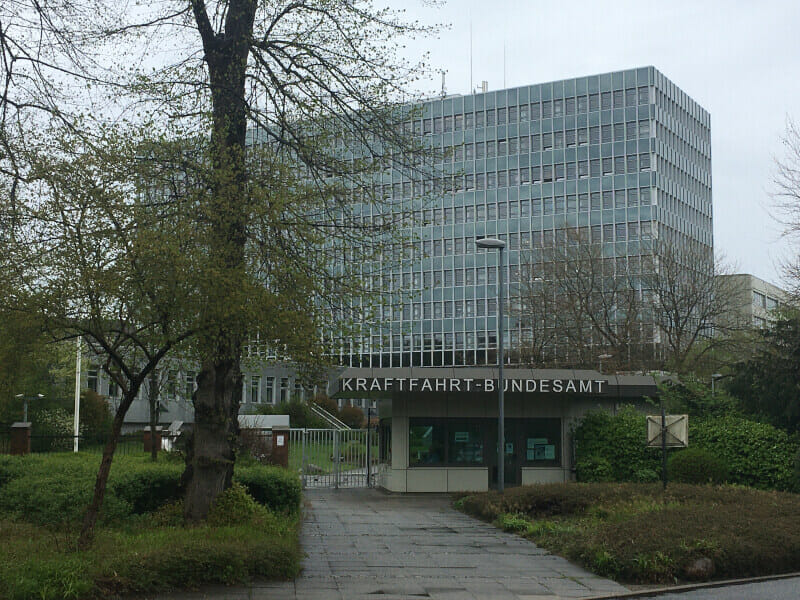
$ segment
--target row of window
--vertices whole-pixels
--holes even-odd
[[[514,106],[486,109],[439,117],[418,119],[404,123],[403,129],[406,134],[427,135],[461,131],[471,129],[558,117],[648,104],[652,102],[649,88],[644,86],[637,88],[631,88],[609,92],[586,94],[560,99],[535,101]]]
[[[777,308],[779,303],[777,299],[763,293],[753,290],[753,305],[761,308],[767,310],[773,310]]]
[[[447,352],[474,349],[496,349],[497,343],[495,331],[442,332],[374,335],[370,337],[339,339],[336,345],[343,350],[344,355],[352,353],[401,353],[439,351]],[[511,351],[529,346],[535,340],[551,336],[553,345],[559,341],[559,333],[563,333],[563,325],[544,326],[538,323],[535,329],[522,323],[512,323],[508,330],[507,348]],[[651,344],[655,335],[655,325],[651,322],[641,322],[639,328],[640,341]],[[608,342],[599,334],[588,329],[584,334],[587,345],[601,345]]]
[[[651,205],[651,190],[647,188],[630,188],[578,194],[557,194],[552,197],[492,202],[453,207],[433,208],[404,213],[402,217],[377,214],[371,217],[365,209],[363,216],[352,217],[362,226],[379,226],[391,224],[399,226],[411,227],[425,225],[443,225],[475,223],[487,220],[527,218],[550,214],[572,213],[647,206]]]
[[[263,378],[263,386],[261,375],[251,375],[243,380],[243,400],[248,403],[268,403],[273,404],[277,402],[288,402],[293,398],[302,399],[308,396],[309,392],[305,389],[300,381],[295,380],[293,387],[290,387],[290,378],[269,376]]]
[[[621,123],[536,134],[486,141],[466,143],[447,147],[445,154],[446,158],[458,162],[508,156],[591,145],[640,139],[651,137],[650,120],[640,120]]]
[[[502,169],[485,173],[438,176],[424,182],[408,182],[383,185],[383,198],[388,199],[408,199],[446,193],[503,188],[529,184],[536,184],[603,176],[629,174],[650,171],[652,166],[651,155],[647,153],[617,156],[540,165],[529,167]]]

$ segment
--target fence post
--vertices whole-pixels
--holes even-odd
[[[371,430],[369,420],[367,421],[366,438],[366,487],[369,488],[371,487]]]
[[[337,489],[339,488],[339,431],[335,429],[333,431],[333,455],[334,477],[334,488]]]
[[[302,450],[301,477],[302,485],[303,489],[306,489],[307,482],[306,481],[306,443],[307,431],[304,427],[302,430]]]

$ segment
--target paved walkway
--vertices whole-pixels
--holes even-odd
[[[228,598],[262,600],[378,600],[430,598],[436,600],[552,600],[559,598],[578,598],[628,591],[620,585],[592,574],[559,557],[551,555],[518,536],[507,534],[452,509],[448,497],[425,495],[390,495],[367,489],[306,490],[306,514],[301,543],[306,553],[301,576],[292,582],[254,584],[247,588],[217,588],[200,593],[168,596],[175,599],[188,600]]]

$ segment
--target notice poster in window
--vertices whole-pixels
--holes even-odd
[[[544,448],[544,456],[545,460],[554,460],[555,458],[555,445],[545,445]]]
[[[534,460],[545,460],[545,450],[546,446],[544,445],[537,445],[534,450]]]
[[[534,449],[538,445],[545,445],[549,442],[547,438],[527,438],[527,449]]]
[[[529,448],[527,451],[526,457],[528,461],[531,461],[536,460],[535,455],[535,449]]]
[[[454,432],[454,441],[464,443],[469,441],[469,432],[457,431],[458,432]]]

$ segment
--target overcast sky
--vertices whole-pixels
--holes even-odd
[[[440,22],[451,24],[436,40],[427,39],[407,49],[411,55],[429,50],[432,67],[446,70],[447,93],[470,93],[470,23],[472,27],[473,86],[487,79],[491,90],[652,65],[711,113],[715,247],[736,265],[737,269],[780,284],[780,259],[789,253],[789,244],[780,238],[782,227],[770,217],[774,159],[782,156],[781,140],[788,115],[800,122],[800,1],[671,0],[667,2],[578,0],[451,0],[439,8],[394,0],[390,4],[407,9],[407,15],[429,23]]]

